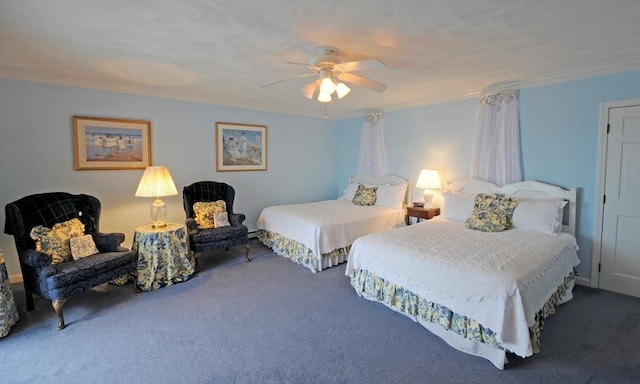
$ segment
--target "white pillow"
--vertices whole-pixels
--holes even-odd
[[[473,212],[475,195],[464,193],[445,191],[443,194],[443,201],[441,209],[441,216],[448,219],[464,222],[471,216]]]
[[[561,199],[535,199],[531,200],[520,200],[514,211],[512,222],[514,229],[533,231],[552,234],[560,233],[562,229],[563,209],[567,202]]]
[[[359,183],[357,183],[351,182],[344,191],[342,196],[341,199],[352,201],[358,187]]]
[[[402,209],[406,191],[407,187],[407,182],[402,184],[396,185],[387,184],[379,185],[376,193],[377,197],[375,205],[388,207],[396,209]]]

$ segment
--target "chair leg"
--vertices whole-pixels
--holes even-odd
[[[198,255],[195,251],[193,254],[194,265],[194,269],[195,273],[201,272],[200,271],[200,267],[198,257]]]
[[[25,290],[27,311],[32,311],[34,310],[34,306],[33,295],[31,291]]]
[[[63,316],[62,306],[66,303],[67,299],[63,299],[59,300],[53,300],[52,304],[55,311],[56,311],[58,318],[58,330],[61,330],[65,328],[64,315]]]
[[[250,262],[251,260],[248,255],[249,254],[249,250],[250,250],[249,244],[244,244],[245,250],[245,256],[246,262]]]

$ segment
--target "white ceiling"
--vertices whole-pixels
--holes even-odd
[[[343,99],[327,105],[328,118],[355,117],[371,109],[386,111],[477,96],[486,88],[520,88],[631,70],[640,70],[640,0],[323,0],[231,0],[227,1],[129,0],[0,0],[0,77],[12,78],[132,93],[317,117],[323,116],[325,104],[307,99],[298,91],[310,78],[300,78],[260,89],[261,84],[309,72],[305,66],[292,65],[285,62],[307,63],[318,46],[334,46],[344,61],[379,58],[389,69],[357,72],[364,76],[389,85],[381,94],[353,85],[353,91]]]

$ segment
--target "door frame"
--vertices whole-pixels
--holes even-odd
[[[604,208],[603,199],[605,187],[607,144],[608,146],[607,126],[609,119],[609,109],[616,108],[639,105],[640,103],[640,98],[628,99],[601,103],[600,112],[600,118],[597,161],[596,186],[596,210],[594,230],[592,250],[591,267],[590,287],[595,288],[599,288],[599,279],[600,275],[599,268],[601,261],[602,231],[603,227],[603,218]]]

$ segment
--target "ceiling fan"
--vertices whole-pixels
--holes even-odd
[[[300,90],[303,95],[309,99],[317,98],[319,102],[332,102],[334,95],[340,100],[352,90],[345,83],[364,87],[377,92],[383,92],[388,86],[381,83],[353,73],[352,72],[364,70],[386,69],[387,65],[376,59],[348,62],[342,63],[340,58],[337,54],[336,49],[329,47],[319,47],[317,50],[317,55],[312,57],[307,64],[303,63],[287,62],[288,64],[301,65],[305,66],[314,71],[313,73],[303,74],[271,82],[260,86],[261,88],[298,78],[316,76],[318,77],[304,85]]]

